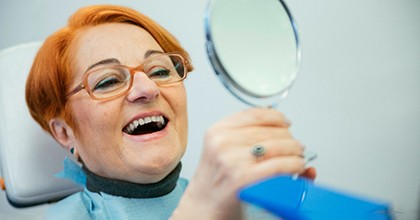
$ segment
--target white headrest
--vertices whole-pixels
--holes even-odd
[[[6,187],[6,194],[10,203],[15,206],[22,207],[58,200],[76,191],[80,190],[80,186],[78,186],[69,180],[54,177],[53,175],[59,172],[63,169],[63,160],[65,157],[65,152],[49,134],[41,129],[39,125],[32,119],[27,108],[25,100],[25,87],[26,79],[33,61],[35,55],[42,43],[38,42],[18,45],[1,51],[0,53],[0,160]]]

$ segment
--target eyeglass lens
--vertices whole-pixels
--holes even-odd
[[[132,78],[130,71],[136,71],[137,68],[133,70],[121,65],[116,65],[97,69],[89,73],[87,81],[89,92],[97,98],[105,98],[113,96],[126,91],[130,86]],[[158,85],[168,84],[180,81],[184,78],[185,73],[183,61],[182,57],[178,55],[172,55],[161,54],[157,55],[153,55],[147,59],[145,61],[142,65],[142,69],[145,74]]]

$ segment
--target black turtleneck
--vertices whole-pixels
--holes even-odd
[[[126,181],[106,178],[106,177],[99,176],[90,171],[83,165],[83,169],[86,175],[86,186],[89,191],[98,193],[101,192],[116,196],[120,196],[130,198],[153,198],[163,196],[173,191],[176,186],[180,173],[182,166],[181,162],[179,162],[175,169],[170,173],[163,179],[157,183],[143,184],[134,183]]]

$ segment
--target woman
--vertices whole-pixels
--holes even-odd
[[[290,124],[280,113],[272,109],[253,109],[236,114],[221,121],[210,128],[206,133],[202,158],[195,174],[189,182],[179,177],[181,162],[187,143],[187,126],[186,93],[182,81],[193,69],[187,53],[173,36],[156,23],[136,11],[121,6],[99,5],[79,9],[69,20],[68,25],[50,36],[39,50],[27,80],[26,94],[27,104],[34,119],[47,131],[71,154],[73,159],[81,164],[86,177],[86,189],[61,201],[48,212],[50,218],[65,217],[71,219],[92,218],[107,219],[121,218],[168,219],[171,215],[173,219],[240,219],[242,214],[240,203],[235,197],[238,189],[259,179],[281,173],[300,174],[311,178],[315,177],[314,169],[305,169],[302,157],[303,148],[299,142],[293,139],[288,129]],[[261,158],[256,150],[266,150]],[[254,148],[254,155],[249,150],[256,145],[265,147]]]

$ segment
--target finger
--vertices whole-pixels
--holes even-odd
[[[292,139],[293,137],[289,129],[285,128],[261,127],[250,127],[233,129],[226,131],[218,135],[224,135],[226,142],[237,143],[240,145],[251,146],[257,144],[261,144],[264,142],[272,140],[275,141],[286,139]]]
[[[307,168],[306,168],[304,172],[301,174],[299,175],[302,177],[308,178],[309,179],[313,181],[314,181],[317,175],[316,170],[314,167],[309,167]]]
[[[302,156],[305,148],[299,141],[292,139],[277,139],[275,140],[267,140],[261,143],[262,147],[263,145],[265,149],[265,153],[263,156],[264,159],[267,159],[275,157],[284,156]]]
[[[292,139],[293,138],[289,130],[285,128],[261,127],[258,128],[254,127],[246,127],[248,128],[224,129],[226,130],[214,129],[208,130],[205,135],[204,141],[207,150],[211,150],[215,153],[222,151],[229,148],[250,148],[255,145],[274,146],[278,145],[270,142],[279,142],[282,140]]]
[[[293,137],[289,129],[288,128],[280,127],[257,126],[249,126],[251,127],[247,127],[233,130],[232,132],[237,134],[238,135],[242,134],[241,138],[252,138],[257,140],[274,139],[292,138]]]
[[[304,162],[302,158],[297,156],[288,156],[286,157],[277,157],[262,161],[251,166],[248,169],[249,172],[246,172],[242,178],[243,178],[241,182],[247,184],[252,183],[256,181],[276,175],[283,174],[293,174],[302,173],[304,170]]]
[[[237,166],[246,166],[253,165],[258,162],[271,159],[277,157],[289,157],[287,156],[298,157],[299,159],[303,159],[302,154],[303,156],[304,149],[303,145],[299,142],[295,140],[291,139],[285,140],[272,140],[264,142],[263,141],[263,145],[258,145],[264,147],[262,156],[256,156],[253,151],[256,146],[236,147],[224,148],[223,153],[219,152],[217,157],[220,158],[220,161],[225,161],[233,163]]]
[[[267,140],[263,142],[257,142],[263,144],[257,144],[253,145],[249,144],[243,145],[245,144],[238,145],[237,143],[227,144],[222,148],[211,150],[204,151],[213,155],[213,156],[207,155],[213,158],[219,157],[223,159],[227,159],[228,158],[232,161],[246,161],[247,164],[251,164],[276,157],[293,156],[299,157],[303,160],[304,149],[303,145],[299,141],[292,139],[280,139],[275,140]],[[254,148],[258,146],[262,146],[264,152],[260,156],[256,156],[254,152]]]
[[[237,113],[222,120],[216,125],[228,128],[234,128],[252,126],[266,126],[285,127],[290,127],[290,122],[283,114],[276,110],[271,108],[252,108],[247,110]]]

